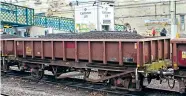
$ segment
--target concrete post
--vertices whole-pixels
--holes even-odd
[[[102,31],[100,28],[100,23],[99,10],[100,4],[100,0],[96,0],[97,4],[97,31]]]
[[[171,9],[170,7],[171,11],[171,39],[177,38],[176,37],[177,30],[176,17],[176,1],[175,0],[171,0]]]

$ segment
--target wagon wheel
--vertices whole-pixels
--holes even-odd
[[[32,76],[34,80],[38,81],[42,79],[44,75],[44,70],[36,68],[32,68],[31,72],[31,76]]]

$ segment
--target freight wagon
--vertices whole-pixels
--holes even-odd
[[[186,38],[180,38],[178,39],[174,39],[171,41],[172,45],[172,50],[173,48],[172,53],[173,53],[172,57],[173,67],[175,71],[174,74],[176,79],[178,80],[179,84],[179,89],[180,87],[179,91],[183,93],[184,91],[185,93],[186,81]]]
[[[129,39],[43,39],[39,38],[35,39],[24,38],[16,39],[5,39],[1,40],[1,49],[3,57],[3,61],[2,66],[4,66],[2,70],[5,71],[12,65],[16,65],[22,70],[30,70],[32,77],[38,80],[41,79],[44,73],[44,70],[48,70],[52,72],[56,78],[60,77],[59,75],[75,71],[78,71],[84,74],[84,78],[85,80],[97,83],[98,82],[104,82],[110,84],[116,88],[122,89],[133,90],[141,90],[144,86],[144,82],[150,83],[153,78],[159,79],[166,78],[173,75],[173,71],[171,68],[170,38],[166,37],[159,37],[155,38]],[[97,72],[99,78],[89,78],[92,71]]]

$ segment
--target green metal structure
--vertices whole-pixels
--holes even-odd
[[[2,24],[1,27],[4,27],[4,31],[8,33],[13,34],[15,30],[11,27],[18,27],[33,26],[38,26],[48,28],[48,27],[52,28],[56,30],[60,30],[68,32],[75,32],[75,23],[74,19],[70,18],[57,17],[53,16],[48,16],[38,15],[34,15],[34,9],[29,8],[12,4],[3,2],[0,2],[1,4],[0,8],[1,10],[0,16],[1,24]],[[125,26],[123,25],[117,25],[116,23],[115,27],[115,31],[123,31],[125,30]],[[12,26],[10,27],[11,28],[6,28],[3,26],[7,25],[5,26]]]
[[[1,12],[0,16],[1,24],[4,25],[8,25],[16,27],[31,26],[34,24],[34,9],[29,8],[16,5],[11,4],[9,3],[1,2],[1,7],[0,5]]]
[[[35,15],[34,18],[34,24],[35,26],[46,27],[48,28],[49,27],[57,30],[68,31],[66,32],[70,31],[74,32],[75,28],[74,21],[74,19],[70,18],[65,18],[53,16],[49,17],[50,16],[46,17],[48,16]]]

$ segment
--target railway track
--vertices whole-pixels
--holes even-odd
[[[58,80],[54,78],[56,77],[49,75],[45,75],[43,79],[38,82],[40,82],[50,84],[57,85],[61,85],[59,84],[70,87],[83,89],[87,90],[100,92],[104,94],[105,93],[112,94],[120,96],[122,95],[125,96],[152,96],[150,95],[159,96],[186,96],[185,92],[184,94],[180,94],[176,92],[167,91],[163,90],[153,89],[147,88],[140,92],[132,91],[134,92],[124,90],[120,90],[112,88],[110,87],[112,86],[101,84],[103,83],[96,84],[90,83],[92,82],[87,82],[83,80],[77,79],[69,79],[71,78],[66,79],[62,79]],[[2,78],[7,76],[12,77],[18,77],[24,80],[28,80],[30,82],[37,82],[31,79],[31,76],[28,75],[31,73],[26,72],[12,71],[10,72],[9,72],[5,75],[2,76]],[[1,96],[9,96],[4,94]],[[153,94],[157,94],[157,95],[155,95]],[[164,95],[161,94],[166,94]],[[156,93],[160,93],[158,94]]]

